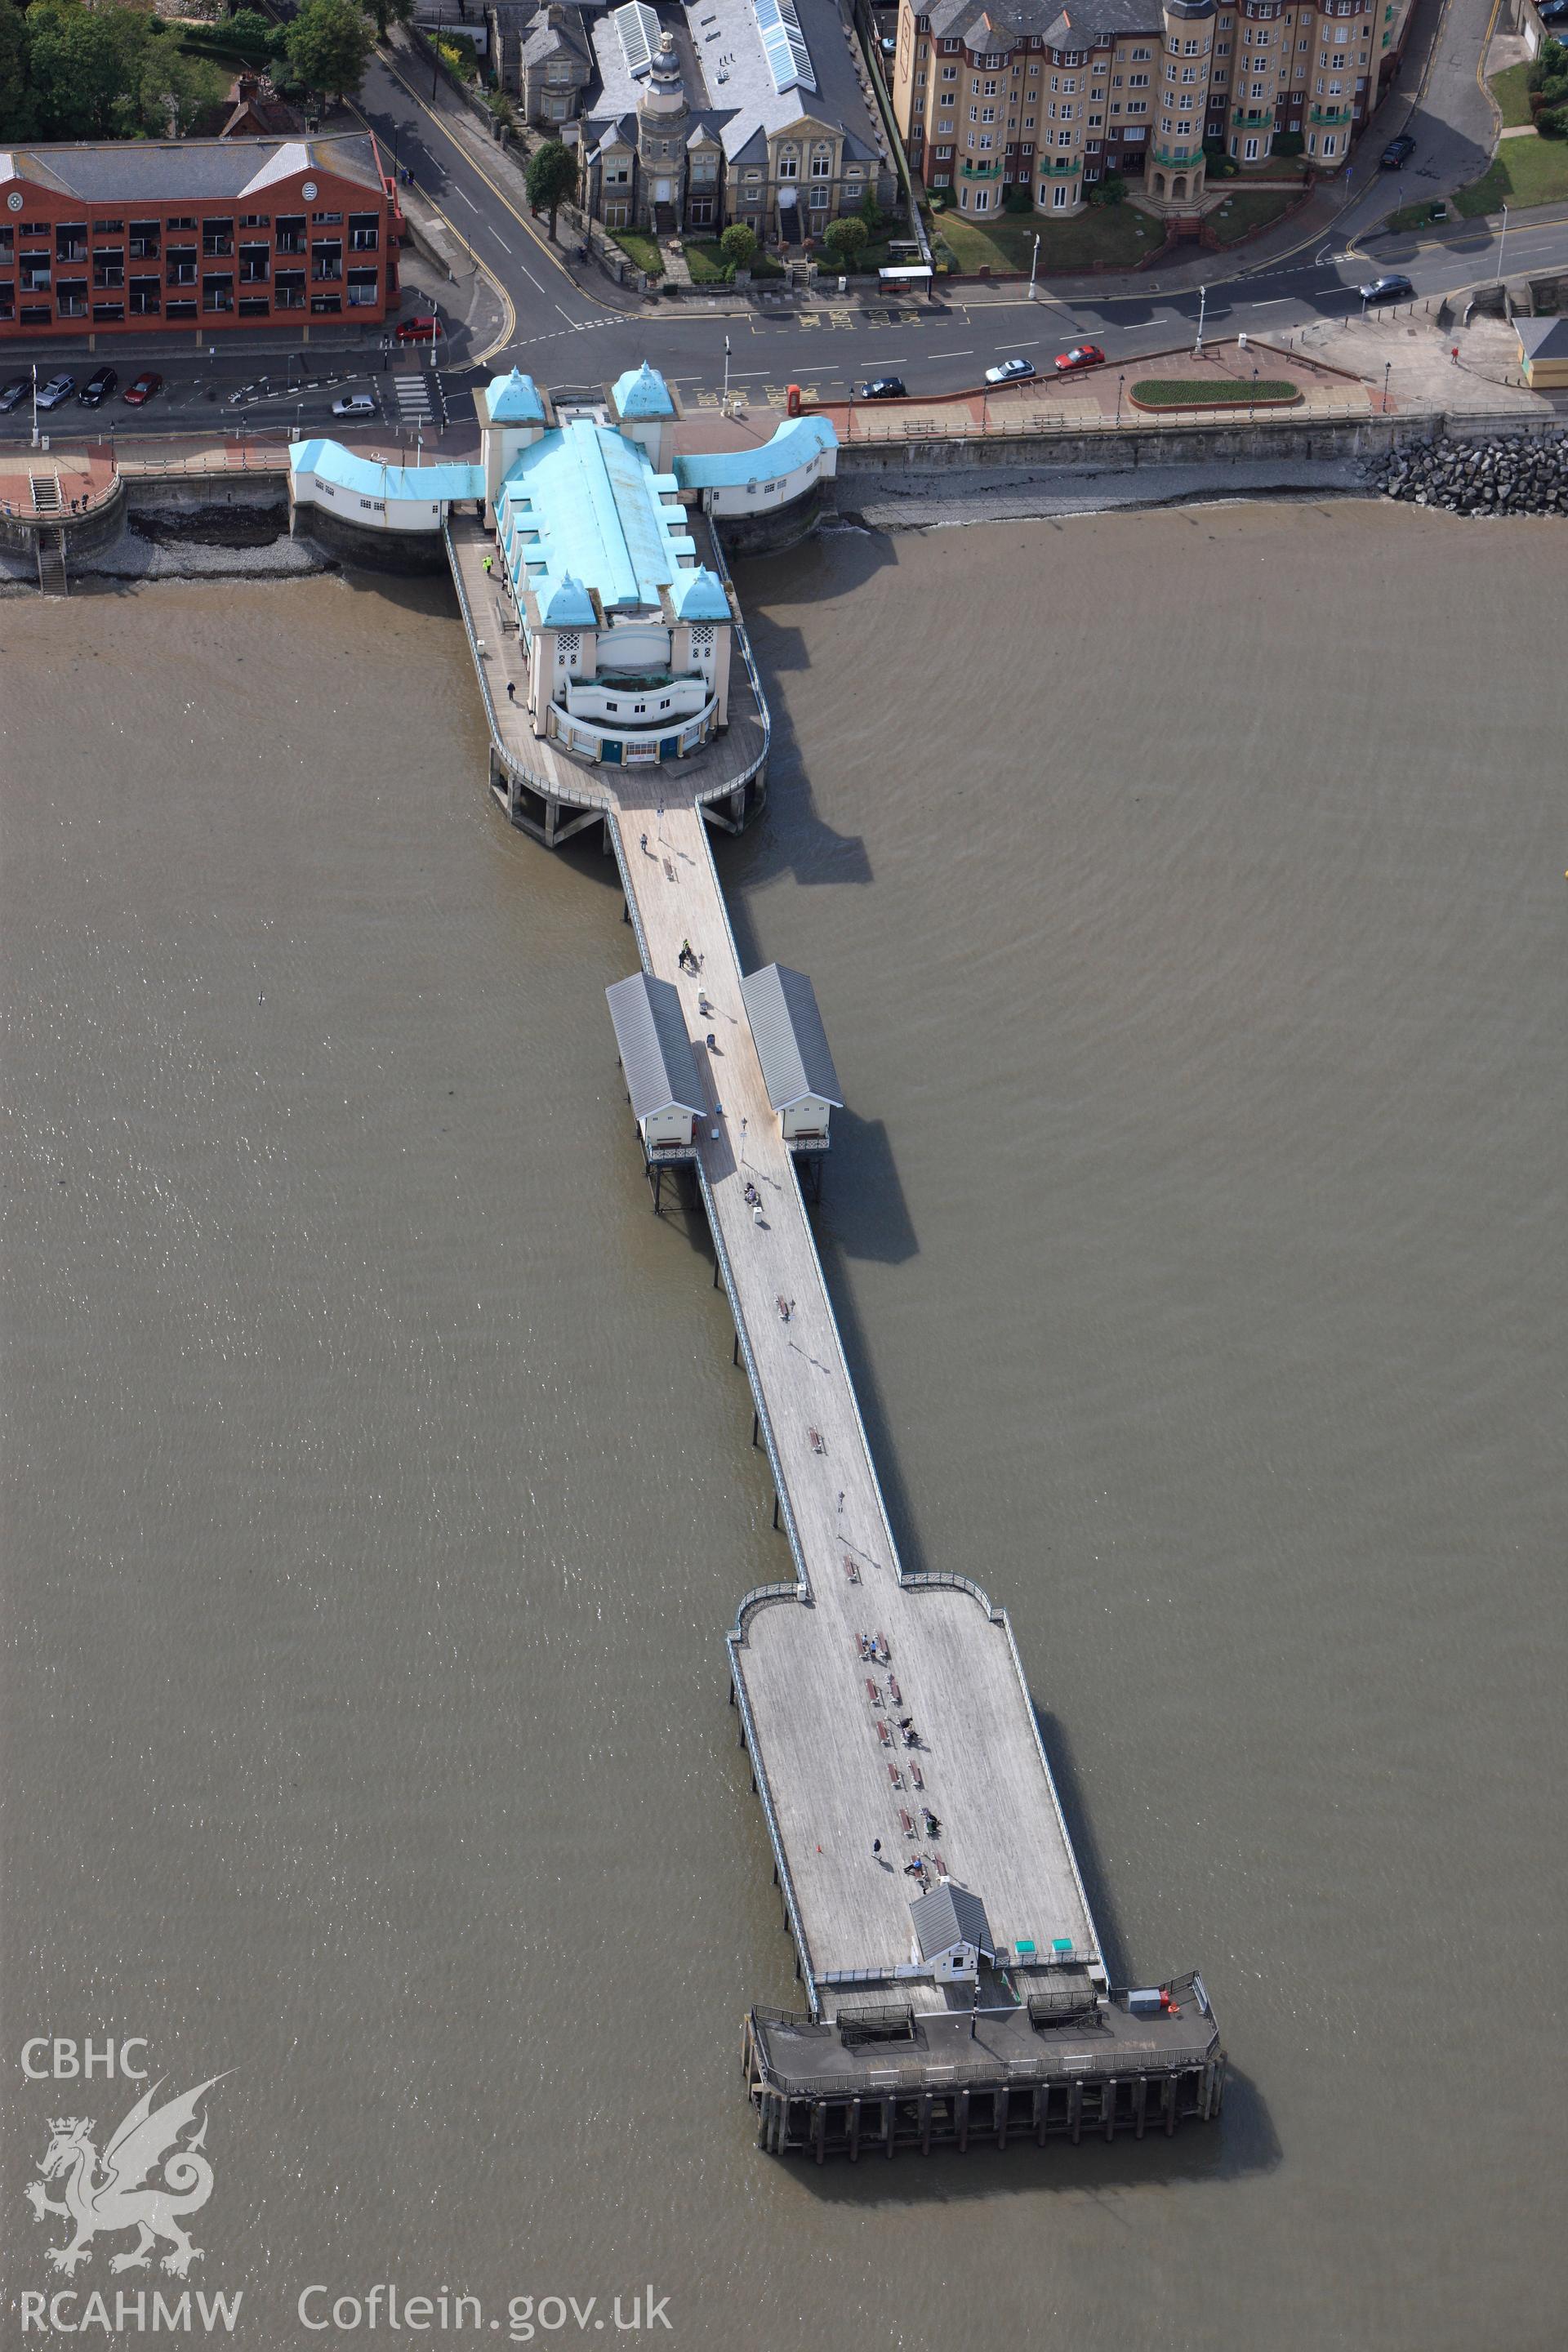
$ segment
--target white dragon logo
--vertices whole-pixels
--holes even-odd
[[[154,2083],[120,2123],[100,2158],[91,2137],[91,2117],[66,2117],[51,2121],[51,2139],[39,2167],[39,2178],[27,2182],[25,2192],[39,2220],[48,2213],[63,2216],[75,2225],[71,2242],[47,2250],[49,2264],[68,2273],[92,2258],[89,2242],[96,2235],[138,2230],[137,2246],[110,2259],[111,2273],[147,2267],[155,2244],[167,2240],[174,2250],[161,2259],[163,2270],[183,2277],[204,2251],[194,2245],[180,2221],[206,2204],[215,2184],[212,2165],[201,2151],[207,2133],[205,2115],[194,2137],[181,2147],[178,2136],[195,2119],[198,2104],[221,2074],[153,2110],[153,2099],[161,2084]],[[64,2200],[48,2198],[44,2184],[53,2179],[64,2179]]]

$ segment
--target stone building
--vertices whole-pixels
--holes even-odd
[[[592,42],[581,11],[552,0],[549,5],[537,8],[516,36],[514,64],[510,53],[503,53],[502,78],[515,91],[527,122],[546,129],[577,119],[595,73]]]
[[[972,218],[997,213],[1011,189],[1027,189],[1032,211],[1053,217],[1079,211],[1096,183],[1111,172],[1142,176],[1143,204],[1177,215],[1199,206],[1206,193],[1206,154],[1218,146],[1244,165],[1262,161],[1279,134],[1320,173],[1337,172],[1391,78],[1404,42],[1411,0],[933,0],[924,10],[900,0],[894,86],[894,113],[913,172]]]
[[[582,125],[584,194],[589,211],[607,227],[716,235],[731,221],[743,221],[764,241],[797,246],[839,214],[858,210],[869,188],[879,205],[896,201],[896,174],[854,37],[832,0],[696,0],[689,8],[630,0],[595,25],[594,44],[600,84]]]

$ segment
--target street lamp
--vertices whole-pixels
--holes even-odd
[[[1124,374],[1119,374],[1117,381],[1117,395],[1115,417],[1115,425],[1119,429],[1121,409],[1122,395],[1122,388],[1125,381]]]
[[[1200,286],[1200,309],[1194,347],[1194,356],[1201,357],[1203,350],[1204,330],[1206,312],[1206,286]]]
[[[723,407],[727,413],[729,394],[731,348],[731,338],[727,332],[724,341]]]
[[[1382,413],[1386,415],[1388,408],[1389,382],[1391,374],[1392,361],[1385,362],[1384,380],[1382,399]]]
[[[1038,254],[1041,240],[1039,233],[1036,233],[1034,236],[1027,299],[1032,302],[1037,299],[1036,279],[1037,276]]]
[[[1502,225],[1499,241],[1497,282],[1500,285],[1503,280],[1503,259],[1508,226],[1508,207],[1506,202],[1502,205]]]
[[[36,361],[32,364],[32,412],[31,447],[37,449],[40,438],[37,406],[37,364]]]

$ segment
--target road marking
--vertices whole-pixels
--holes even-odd
[[[1040,341],[1037,340],[1027,342],[994,346],[998,350],[1027,350],[1040,347]]]
[[[951,357],[973,355],[972,346],[963,350],[929,354],[933,361]]]
[[[1254,309],[1275,307],[1288,307],[1291,298],[1272,298],[1267,300],[1254,302],[1250,307]]]
[[[492,226],[489,232],[495,239],[510,255],[514,251],[506,239]]]
[[[764,368],[752,371],[731,371],[731,380],[738,380],[767,376],[772,371]]]
[[[558,302],[555,306],[559,314],[567,320],[569,329],[576,331],[581,323],[571,317]]]
[[[478,216],[479,209],[463,189],[454,183],[454,193],[459,196]]]
[[[562,276],[576,288],[567,268],[500,188],[477,163],[442,121],[439,115],[425,100],[391,62],[384,61],[387,72],[438,131],[450,149],[491,192]],[[524,267],[524,272],[542,293],[545,290]],[[620,317],[621,313],[613,311],[612,316]],[[601,309],[608,309],[604,305],[595,305]]]

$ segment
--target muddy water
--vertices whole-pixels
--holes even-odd
[[[143,2036],[166,2093],[215,2074],[193,2288],[244,2294],[237,2336],[300,2346],[336,2296],[479,2297],[480,2336],[622,2312],[652,2285],[679,2339],[707,2347],[925,2347],[968,2334],[1092,2347],[1545,2347],[1562,2312],[1562,1834],[1563,764],[1560,697],[1531,653],[1565,573],[1555,526],[1470,527],[1347,503],[833,539],[742,574],[781,735],[765,819],[721,855],[744,950],[813,971],[848,1097],[820,1226],[908,1559],[978,1574],[1013,1606],[1110,1945],[1130,1976],[1203,1966],[1236,2067],[1224,2122],[1173,2142],[799,2170],[755,2156],[735,2065],[745,2002],[793,1995],[757,1811],[726,1707],[720,1634],[739,1591],[781,1571],[770,1497],[700,1237],[647,1213],[601,993],[634,960],[598,850],[547,858],[486,807],[476,697],[445,592],[333,580],[0,604],[7,1094],[6,2241],[13,2292],[178,2290],[163,2273],[48,2271],[67,2227],[21,2200],[58,2115],[91,2114],[100,2147],[140,2085],[22,2077],[28,2037]]]

